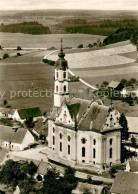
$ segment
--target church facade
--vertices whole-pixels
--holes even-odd
[[[61,50],[59,54],[59,58],[56,62],[55,72],[54,95],[54,104],[49,116],[48,121],[48,146],[51,152],[62,161],[67,161],[75,165],[77,164],[94,166],[100,168],[104,168],[105,166],[109,166],[120,163],[121,153],[121,127],[119,124],[119,120],[120,116],[119,112],[112,107],[108,107],[104,105],[101,100],[92,101],[84,99],[72,97],[69,96],[68,68],[68,62],[64,59],[65,55],[61,45]]]

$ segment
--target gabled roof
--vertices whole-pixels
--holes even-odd
[[[13,128],[12,130],[12,127],[4,126],[0,126],[0,140],[9,142],[21,144],[22,143],[25,136],[27,132],[27,129],[23,128],[18,128],[16,132]]]
[[[138,117],[126,117],[128,123],[129,133],[138,133]]]
[[[106,120],[109,115],[109,107],[102,104],[102,102],[97,100],[98,101],[93,101],[72,97],[74,98],[69,99],[69,100],[66,104],[68,108],[72,118],[76,117],[76,118],[78,125],[78,130],[92,130],[96,132],[103,132],[111,130],[118,129],[117,127],[113,127],[110,129],[103,130],[103,125],[105,124]],[[59,115],[61,110],[62,106],[58,108],[57,107],[53,107],[49,118],[55,120],[56,116]]]
[[[111,81],[108,86],[108,87],[116,89],[121,83],[116,81]]]
[[[113,184],[110,192],[112,193],[119,194],[138,194],[138,174],[136,173],[129,172],[123,171],[119,171],[116,176],[115,180]]]
[[[39,134],[45,134],[47,137],[48,131],[48,124],[46,119],[45,123],[43,118],[41,118],[36,124],[34,128],[35,131]]]
[[[138,161],[133,160],[129,161],[129,163],[131,172],[134,172],[138,171]]]
[[[39,165],[37,170],[37,174],[45,175],[47,171],[48,165],[48,163],[46,162],[41,161]]]
[[[17,110],[20,117],[22,119],[33,117],[37,117],[42,116],[42,114],[39,107],[35,107],[33,108],[21,109]]]
[[[102,128],[106,120],[108,113],[109,107],[107,107],[103,105],[99,105],[98,103],[94,102],[93,102],[88,110],[84,115],[80,121],[79,124],[78,128],[82,130],[84,129],[88,129],[92,128],[90,129],[94,130],[98,132],[101,132],[102,130]]]
[[[1,164],[4,160],[6,156],[7,152],[8,151],[4,148],[0,148],[0,162]]]

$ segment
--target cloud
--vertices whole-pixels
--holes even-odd
[[[30,9],[28,10],[35,9],[102,9],[118,9],[123,10],[123,9],[127,10],[131,9],[134,10],[137,8],[138,10],[138,1],[136,0],[39,0],[41,1],[35,0],[12,0],[14,1],[8,0],[1,0],[1,10],[4,9],[9,9],[7,10],[14,9]]]

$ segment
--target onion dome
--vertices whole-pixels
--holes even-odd
[[[63,52],[62,43],[62,38],[61,40],[61,47],[59,55],[58,53],[59,59],[56,61],[55,66],[56,64],[56,69],[60,69],[65,71],[68,67],[68,63],[67,62],[64,58],[65,57],[65,53]]]

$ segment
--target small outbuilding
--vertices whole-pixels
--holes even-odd
[[[115,81],[111,81],[108,86],[108,88],[120,91],[124,88],[123,84],[120,82]]]

